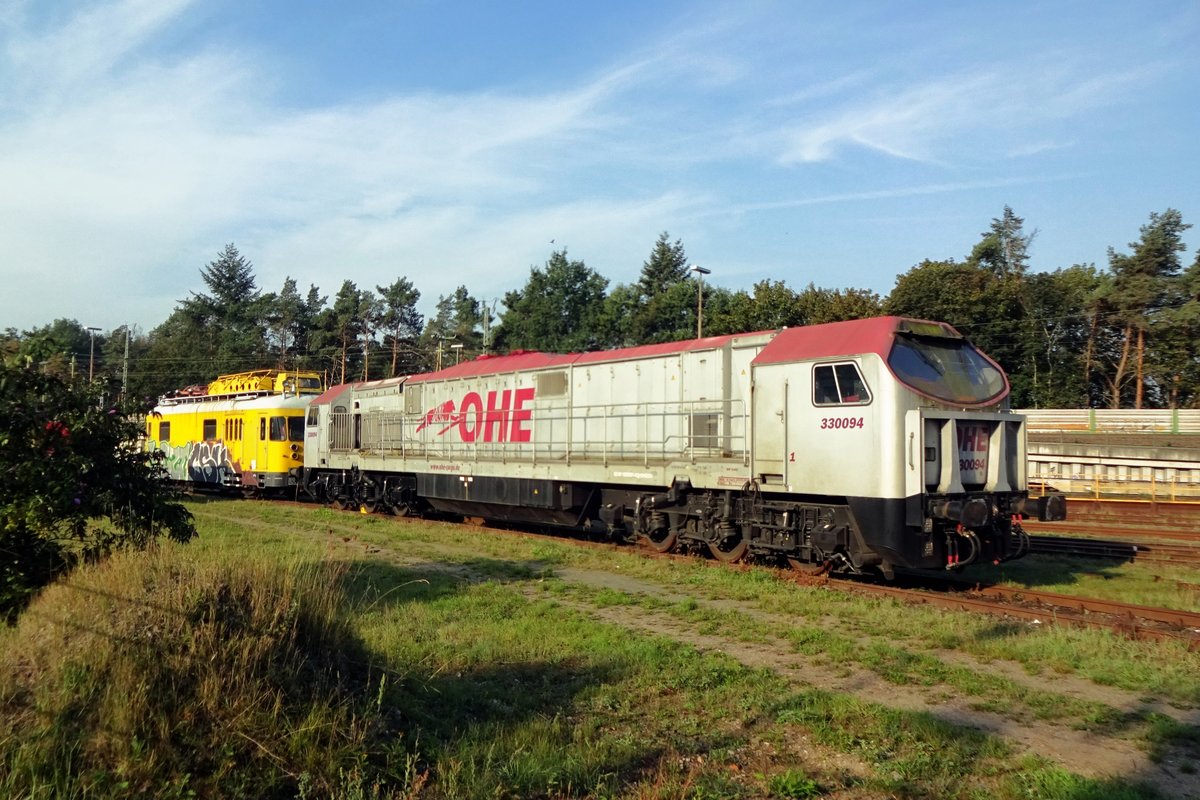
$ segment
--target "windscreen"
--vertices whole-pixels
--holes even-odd
[[[898,335],[888,358],[889,367],[899,379],[917,392],[952,405],[980,405],[1000,400],[1006,392],[1007,382],[1001,370],[965,339]]]

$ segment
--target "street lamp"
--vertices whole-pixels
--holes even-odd
[[[100,331],[102,328],[90,326],[86,328],[90,335],[89,373],[89,382],[93,381],[94,369],[94,344],[95,332]]]
[[[460,362],[463,345],[464,344],[459,343],[451,345],[451,349],[455,351],[455,363],[457,366]]]
[[[702,304],[703,276],[711,274],[711,270],[698,265],[692,265],[688,271],[695,273],[697,278],[697,339],[702,338]]]

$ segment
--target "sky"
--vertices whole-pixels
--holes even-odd
[[[288,276],[332,299],[345,278],[368,290],[406,276],[420,291],[423,314],[459,285],[490,306],[561,249],[616,284],[635,282],[660,232],[682,241],[690,262],[712,270],[704,280],[736,292],[763,280],[890,293],[897,277],[925,259],[964,258],[1007,204],[1025,221],[1034,271],[1107,261],[1108,248],[1127,251],[1151,213],[1177,208],[1187,223],[1200,224],[1200,3],[1190,0],[971,3],[807,2],[803,0],[542,2],[239,0],[0,0],[0,328],[32,329],[62,317],[107,331],[130,324],[148,333],[194,292],[206,291],[200,272],[231,242],[252,263],[260,290],[279,291]],[[1200,243],[1198,227],[1186,234],[1188,264]]]

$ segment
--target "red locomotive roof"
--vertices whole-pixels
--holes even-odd
[[[869,353],[877,354],[887,360],[895,334],[905,328],[917,330],[930,326],[936,326],[938,335],[960,337],[955,328],[944,323],[923,321],[893,316],[871,318],[784,329],[763,349],[753,361],[756,365],[791,362],[821,358],[834,358]]]
[[[360,382],[348,383],[331,386],[322,393],[313,399],[312,404],[329,404],[338,397],[350,389],[361,385],[361,381]]]
[[[447,380],[577,365],[585,365],[669,355],[700,350],[719,349],[734,339],[758,335],[774,335],[754,360],[755,364],[783,363],[819,358],[840,357],[873,352],[887,359],[895,333],[907,329],[918,333],[923,327],[928,332],[959,338],[958,332],[948,324],[891,316],[881,317],[783,329],[777,332],[769,331],[718,336],[610,350],[581,353],[557,354],[532,351],[519,351],[507,355],[483,356],[434,372],[412,375],[406,381],[411,384],[435,380]]]

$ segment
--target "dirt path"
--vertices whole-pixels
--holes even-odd
[[[945,722],[986,732],[1007,741],[1018,752],[1035,754],[1051,759],[1070,772],[1095,778],[1114,777],[1145,781],[1168,797],[1200,798],[1200,775],[1182,772],[1179,763],[1196,763],[1197,753],[1168,753],[1156,761],[1129,740],[1082,731],[1062,724],[1031,719],[1028,713],[999,714],[970,708],[971,698],[955,701],[956,688],[945,686],[895,685],[868,669],[842,665],[828,667],[798,652],[783,638],[757,643],[701,631],[698,625],[666,611],[635,605],[592,604],[583,599],[554,595],[551,600],[592,618],[637,632],[664,637],[706,651],[721,652],[749,667],[771,669],[796,687],[811,687],[851,695],[864,701],[907,711],[927,713]],[[1032,676],[1015,663],[983,662],[956,650],[923,651],[943,662],[1005,677],[1017,685],[1101,704],[1126,713],[1155,711],[1183,723],[1200,727],[1200,711],[1179,709],[1120,689],[1101,686],[1073,676]],[[773,630],[784,631],[796,625],[796,620],[767,612],[750,603],[685,594],[650,581],[612,571],[563,567],[556,570],[556,576],[568,584],[646,596],[670,603],[694,603],[696,607],[741,614],[768,623]],[[478,556],[478,551],[439,543],[421,543],[420,554],[403,552],[406,546],[384,547],[351,539],[343,546],[400,564],[442,571],[463,579],[484,579],[460,564],[431,562],[430,553],[454,558]],[[844,754],[825,753],[825,759],[840,760],[842,770],[854,772],[867,768]],[[529,596],[544,599],[548,596],[531,583],[525,589]]]
[[[907,711],[924,712],[946,722],[991,733],[1011,743],[1016,750],[1045,756],[1077,774],[1092,777],[1139,777],[1169,797],[1200,798],[1200,776],[1180,772],[1170,758],[1156,763],[1131,742],[1035,720],[1017,720],[997,714],[970,709],[966,703],[938,700],[948,692],[945,686],[898,686],[867,670],[825,667],[793,651],[788,642],[750,643],[728,637],[701,633],[675,616],[629,605],[597,607],[576,600],[557,598],[560,603],[600,620],[648,634],[663,636],[708,651],[721,652],[750,667],[771,669],[793,684],[849,694],[865,701]],[[702,607],[735,611],[777,623],[781,619],[745,604],[678,594],[646,581],[604,571],[563,568],[557,574],[567,582],[653,597],[672,603],[691,601]],[[1120,710],[1161,709],[1181,721],[1200,724],[1200,713],[1181,711],[1162,704],[1146,704],[1134,694],[1065,676],[1053,678],[1053,692],[1105,703]],[[981,669],[996,671],[997,663],[980,664],[964,654],[952,651],[935,651],[937,658]],[[1010,665],[1005,675],[1034,688],[1046,690],[1045,682]]]

